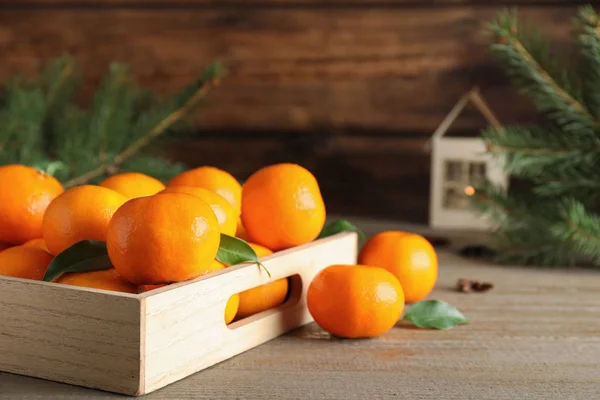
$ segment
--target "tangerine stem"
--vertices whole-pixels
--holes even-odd
[[[267,274],[268,274],[269,278],[273,277],[272,276],[270,272],[266,267],[266,266],[259,261],[256,261],[256,262],[259,266],[260,267],[264,269]]]

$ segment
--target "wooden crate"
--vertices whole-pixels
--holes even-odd
[[[138,295],[11,278],[0,278],[0,371],[41,378],[129,395],[140,395],[149,393],[243,352],[312,321],[306,305],[307,288],[314,276],[328,265],[356,263],[357,238],[355,233],[342,233],[262,258],[263,262],[272,274],[271,278],[255,264],[242,264],[209,274],[192,281],[180,283]],[[224,324],[224,311],[227,300],[234,294],[285,277],[291,277],[291,291],[285,303],[278,307],[228,325]]]

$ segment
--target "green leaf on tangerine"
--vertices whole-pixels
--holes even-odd
[[[337,220],[329,223],[325,225],[317,239],[319,239],[337,234],[343,232],[351,231],[352,232],[357,232],[359,236],[361,241],[365,241],[365,235],[360,229],[350,222],[346,220]]]
[[[84,240],[73,245],[56,256],[48,267],[43,278],[44,281],[49,282],[65,273],[72,272],[89,272],[109,269],[113,267],[109,259],[105,242],[89,240]]]
[[[224,234],[221,234],[219,248],[217,254],[216,259],[221,262],[228,265],[234,265],[246,262],[255,262],[265,270],[270,278],[271,275],[267,268],[260,262],[256,253],[252,247],[245,241],[241,239]]]
[[[403,320],[408,321],[421,328],[448,329],[460,324],[465,324],[469,322],[465,316],[457,309],[453,306],[445,302],[438,300],[425,300],[412,305],[404,315]]]

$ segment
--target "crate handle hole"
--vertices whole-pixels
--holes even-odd
[[[302,296],[303,288],[302,278],[297,273],[288,277],[279,279],[272,282],[249,289],[239,294],[240,300],[237,314],[233,321],[226,326],[230,329],[235,329],[247,324],[277,313],[284,315],[281,311],[296,306]],[[270,302],[264,299],[269,298]]]

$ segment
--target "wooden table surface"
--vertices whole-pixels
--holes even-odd
[[[600,271],[576,269],[539,269],[493,265],[457,256],[456,250],[467,244],[485,244],[485,237],[449,231],[452,240],[446,250],[439,251],[440,275],[436,288],[430,297],[444,300],[458,307],[471,320],[470,324],[443,331],[415,329],[401,323],[380,338],[361,340],[334,339],[313,323],[148,395],[143,399],[325,399],[362,400],[395,398],[418,399],[593,399],[600,398]],[[9,399],[116,399],[124,396],[0,372],[0,400]],[[369,236],[380,231],[396,229],[431,234],[427,227],[390,221],[350,218]],[[454,287],[459,278],[489,281],[495,285],[494,290],[479,294],[459,294]]]
[[[447,253],[440,253],[440,280],[432,298],[443,299],[455,305],[471,320],[470,324],[445,331],[423,330],[399,325],[379,338],[364,340],[345,340],[332,338],[313,323],[144,397],[150,399],[354,399],[377,399],[390,398],[423,399],[443,398],[450,399],[594,399],[600,397],[600,273],[587,270],[540,270],[485,265]],[[108,393],[9,374],[0,373],[0,399],[110,399],[122,397]],[[496,285],[489,293],[463,294],[452,290],[458,277],[490,281]]]

